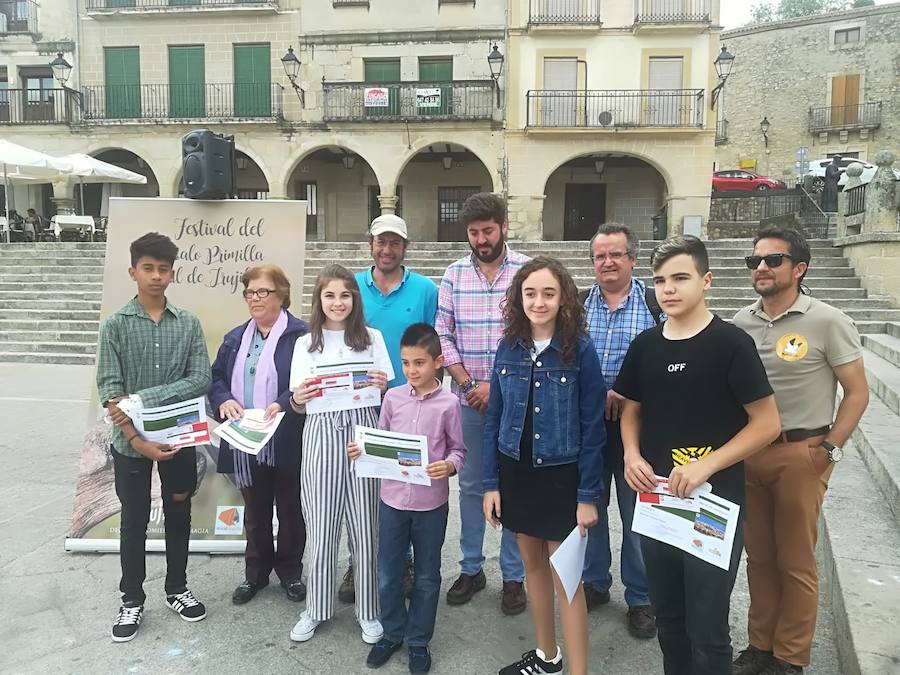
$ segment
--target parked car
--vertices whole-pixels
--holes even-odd
[[[863,171],[860,177],[861,182],[865,184],[872,180],[877,169],[876,165],[867,162],[853,157],[842,157],[839,163],[841,173],[838,185],[842,190],[848,179],[846,172],[847,167],[853,163],[860,163],[863,167]],[[810,168],[807,175],[814,176],[812,187],[812,192],[821,192],[824,187],[824,182],[825,170],[832,161],[831,157],[810,161]],[[895,179],[900,180],[900,171],[894,168]]]
[[[771,190],[783,190],[788,187],[783,181],[772,179],[744,169],[726,170],[714,172],[712,182],[712,188],[714,192],[727,191],[754,191],[765,192]]]

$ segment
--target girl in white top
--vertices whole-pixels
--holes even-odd
[[[365,325],[360,291],[353,274],[340,265],[330,265],[319,274],[314,291],[309,333],[296,341],[291,370],[292,407],[308,414],[303,432],[303,456],[301,462],[301,502],[307,526],[308,586],[307,606],[289,635],[293,641],[303,642],[312,638],[318,625],[333,615],[336,590],[336,569],[341,523],[346,521],[354,563],[357,617],[364,642],[374,645],[383,635],[377,609],[376,544],[379,480],[355,477],[345,447],[353,439],[355,425],[377,427],[377,405],[394,374],[382,333]]]

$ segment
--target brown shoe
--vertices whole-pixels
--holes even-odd
[[[338,591],[338,599],[342,602],[348,604],[355,604],[355,591],[353,570],[352,566],[347,569]]]
[[[651,606],[647,605],[630,607],[627,612],[627,624],[629,633],[634,637],[640,639],[650,639],[655,637],[657,633],[655,615]]]
[[[405,567],[403,575],[403,584],[404,594],[406,598],[410,597],[412,593],[415,579],[415,572],[414,563],[411,561],[407,561]]]
[[[461,574],[448,591],[446,595],[446,600],[449,605],[462,605],[468,603],[476,592],[485,588],[486,584],[486,578],[482,569],[477,574],[472,576]]]
[[[503,585],[501,601],[501,609],[504,614],[510,616],[522,613],[527,608],[527,598],[523,582],[513,581],[504,581]]]
[[[610,593],[608,589],[599,589],[589,584],[585,583],[583,586],[587,610],[589,612],[602,605],[608,604],[610,601]]]

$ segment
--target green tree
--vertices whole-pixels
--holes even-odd
[[[854,0],[853,5],[854,8],[867,7],[876,5],[874,0]]]
[[[858,7],[874,5],[874,0],[766,0],[753,6],[751,10],[751,21],[757,23],[808,16]]]

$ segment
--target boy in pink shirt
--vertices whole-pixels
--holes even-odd
[[[371,648],[366,664],[372,668],[383,665],[407,641],[410,673],[428,673],[432,664],[428,645],[433,635],[441,581],[440,564],[448,516],[449,477],[457,474],[465,462],[466,451],[463,445],[459,399],[443,387],[438,375],[443,364],[439,336],[431,325],[420,323],[408,327],[401,338],[401,360],[407,384],[389,389],[384,397],[378,424],[381,430],[427,436],[429,461],[425,471],[431,480],[431,486],[416,485],[399,481],[382,480],[379,513],[378,578],[383,638]],[[403,587],[403,574],[410,542],[414,549],[415,581],[407,610]],[[347,452],[353,460],[361,455],[356,443],[349,443]]]

